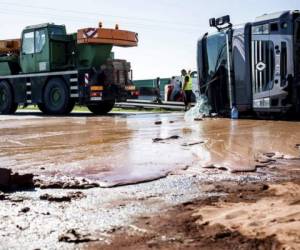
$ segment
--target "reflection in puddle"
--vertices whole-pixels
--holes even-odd
[[[39,174],[61,174],[75,176],[82,176],[105,183],[109,185],[133,183],[155,179],[166,175],[171,171],[189,166],[197,166],[201,167],[215,165],[235,171],[250,171],[254,169],[258,155],[262,153],[278,152],[286,156],[299,157],[299,149],[295,145],[300,143],[300,123],[286,122],[246,120],[233,121],[228,119],[209,119],[198,122],[186,123],[182,114],[152,115],[143,115],[96,117],[78,117],[54,118],[44,117],[38,120],[31,116],[24,119],[10,117],[8,120],[2,117],[0,128],[0,157],[1,167],[11,168],[16,171],[31,172]],[[167,138],[176,135],[181,138],[160,143],[153,143],[153,138]],[[162,125],[155,125],[155,121],[162,121]],[[192,144],[201,141],[205,143]]]

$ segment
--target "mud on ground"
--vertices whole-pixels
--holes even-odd
[[[153,216],[147,216],[141,217],[136,221],[135,225],[128,228],[123,228],[116,233],[109,244],[98,243],[90,244],[86,249],[171,249],[202,249],[213,250],[218,249],[222,250],[243,249],[247,250],[264,249],[268,250],[283,249],[300,249],[300,194],[298,193],[300,186],[300,180],[293,182],[288,182],[268,185],[256,184],[246,184],[242,186],[236,183],[219,183],[222,187],[222,191],[228,194],[225,198],[219,196],[188,202]]]

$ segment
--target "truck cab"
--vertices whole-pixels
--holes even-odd
[[[215,22],[212,26],[217,28],[219,32],[212,34],[206,34],[198,43],[198,57],[199,83],[203,93],[207,94],[210,103],[214,112],[229,114],[233,106],[236,106],[240,112],[273,113],[300,113],[300,11],[284,11],[279,13],[267,14],[256,18],[254,22],[250,22],[239,26],[232,26],[228,17],[227,22],[223,23],[224,17],[216,20],[220,21],[221,25]]]
[[[66,53],[68,50],[68,43],[71,41],[70,36],[67,35],[65,26],[61,25],[47,24],[40,24],[42,25],[30,26],[26,27],[22,33],[21,46],[20,61],[20,65],[23,73],[28,73],[49,72],[55,70],[59,70],[59,66],[61,69],[69,63],[66,60],[67,56]]]

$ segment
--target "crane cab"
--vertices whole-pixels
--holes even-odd
[[[54,70],[58,66],[66,64],[64,60],[65,48],[69,40],[67,35],[65,26],[61,25],[47,24],[40,24],[42,25],[29,26],[24,29],[22,33],[21,43],[20,64],[23,73],[29,73],[48,72]]]

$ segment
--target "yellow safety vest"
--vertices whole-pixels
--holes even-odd
[[[189,75],[187,75],[189,78],[189,80],[187,84],[183,90],[185,91],[192,90],[192,77]],[[186,76],[185,76],[183,80],[185,83],[185,80]]]

